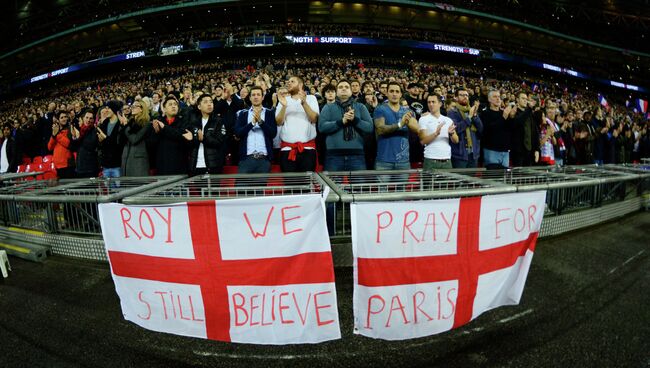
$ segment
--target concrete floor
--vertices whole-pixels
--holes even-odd
[[[374,340],[352,334],[352,270],[348,268],[335,269],[343,339],[315,345],[267,346],[232,344],[182,337],[145,330],[123,319],[108,264],[53,256],[44,263],[34,263],[15,258],[10,258],[13,270],[9,278],[0,282],[0,367],[138,367],[231,366],[358,367],[366,366],[515,367],[649,367],[650,361],[650,212],[640,212],[616,221],[554,238],[539,240],[520,306],[498,308],[486,313],[462,328],[434,336],[397,342]]]

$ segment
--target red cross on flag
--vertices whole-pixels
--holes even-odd
[[[519,304],[545,209],[545,192],[533,192],[457,199],[382,203],[353,203],[351,210],[355,281],[353,303],[355,333],[371,337],[392,340],[415,338],[439,333],[464,325],[485,311],[504,305]]]
[[[162,206],[127,206],[119,204],[100,204],[100,219],[113,277],[125,319],[147,329],[181,335],[236,342],[267,344],[313,343],[340,338],[340,333],[331,249],[326,226],[324,204],[319,195],[296,196],[192,202]]]

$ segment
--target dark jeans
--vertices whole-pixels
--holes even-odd
[[[364,155],[334,155],[330,153],[326,156],[325,169],[329,171],[357,171],[366,169],[366,159]],[[330,235],[335,235],[336,212],[335,203],[327,203],[326,208],[326,214],[328,231]],[[350,177],[350,182],[353,183],[356,181],[354,178]]]
[[[281,151],[280,156],[280,164],[282,172],[298,172],[315,171],[316,167],[316,159],[317,157],[316,150],[312,149],[304,149],[302,153],[297,153],[296,161],[290,161],[288,158],[290,151]]]
[[[329,171],[354,171],[365,170],[366,168],[365,155],[336,155],[329,153],[326,158],[325,165],[325,169]]]
[[[473,153],[469,153],[471,154],[468,154],[468,160],[463,160],[455,158],[452,157],[452,164],[453,168],[476,168],[477,166],[477,162],[473,155]]]
[[[238,173],[270,173],[271,164],[269,160],[265,158],[260,158],[256,159],[251,157],[247,157],[239,161]]]
[[[521,152],[511,151],[510,159],[512,167],[520,167],[533,166],[534,162],[534,152],[525,151]]]

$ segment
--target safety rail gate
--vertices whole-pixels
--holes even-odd
[[[72,234],[78,236],[90,236],[101,237],[101,230],[98,215],[98,203],[104,203],[117,202],[128,196],[162,185],[182,180],[183,176],[164,176],[159,177],[137,177],[76,179],[58,182],[55,186],[45,185],[37,190],[25,191],[12,194],[9,199],[14,201],[15,205],[21,208],[36,208],[38,212],[32,211],[31,216],[40,224],[35,228],[50,233],[59,233]],[[26,223],[23,215],[18,221],[8,224],[14,226],[24,228],[34,228],[32,222]],[[29,184],[20,184],[20,187],[29,187]],[[41,182],[37,182],[31,182],[36,185]]]
[[[340,203],[336,203],[328,207],[328,229],[332,237],[347,237],[351,234],[350,211],[350,203],[357,201],[392,201],[460,197],[515,192],[515,187],[495,182],[490,182],[448,171],[438,171],[430,172],[422,170],[412,170],[385,171],[325,172],[321,173],[323,180],[336,191],[341,199]]]
[[[142,192],[124,199],[123,204],[164,204],[191,201],[225,199],[266,196],[313,194],[328,195],[327,202],[335,202],[339,200],[338,195],[329,188],[319,175],[309,172],[302,173],[238,174],[208,175],[197,176]]]
[[[8,173],[0,174],[0,185],[2,186],[11,185],[18,182],[26,180],[34,180],[38,176],[43,174],[43,172],[23,172],[19,173]]]

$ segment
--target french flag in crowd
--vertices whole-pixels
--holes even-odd
[[[598,100],[600,104],[601,105],[607,109],[609,108],[609,105],[605,97],[600,94],[598,94]]]
[[[647,113],[648,111],[648,101],[640,98],[639,97],[636,101],[635,108],[642,113]]]

